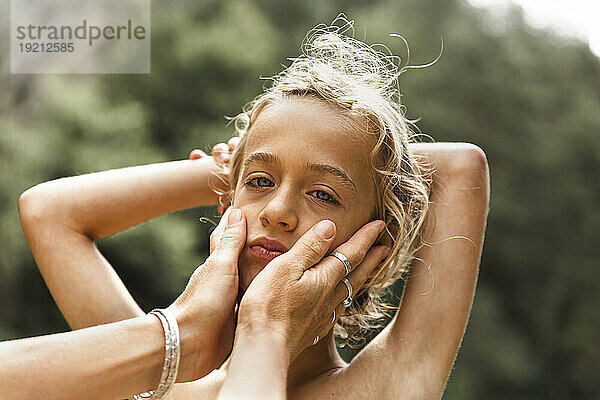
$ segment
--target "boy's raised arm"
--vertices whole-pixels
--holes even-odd
[[[434,171],[429,213],[422,236],[425,245],[417,252],[409,270],[406,286],[399,309],[392,321],[355,359],[349,367],[350,374],[363,372],[369,368],[381,372],[376,376],[388,383],[374,381],[374,389],[385,387],[385,397],[394,398],[400,392],[407,398],[441,398],[450,371],[462,339],[471,309],[477,278],[485,231],[489,199],[489,175],[486,157],[482,150],[476,146],[465,143],[421,143],[409,145],[409,151],[425,156],[433,163]],[[393,379],[383,371],[388,371],[394,376],[400,373],[404,379]]]
[[[96,248],[94,241],[104,238],[147,220],[174,211],[201,205],[216,204],[217,198],[211,187],[219,186],[219,180],[211,174],[218,169],[212,156],[197,160],[185,160],[118,169],[49,181],[36,186],[24,192],[19,201],[19,211],[24,231],[39,268],[56,302],[70,325],[74,329],[121,320],[143,314],[109,263]]]

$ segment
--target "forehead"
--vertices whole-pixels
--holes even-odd
[[[244,154],[244,159],[256,151],[276,154],[292,160],[318,163],[340,167],[353,179],[363,184],[371,181],[371,171],[368,157],[374,145],[373,139],[365,132],[360,129],[360,122],[344,114],[335,106],[318,99],[295,96],[268,104],[259,114],[248,133],[248,140]]]

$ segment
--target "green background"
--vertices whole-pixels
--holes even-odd
[[[151,75],[10,75],[7,40],[0,42],[0,334],[2,340],[63,331],[68,328],[39,275],[18,221],[17,202],[22,191],[45,180],[106,169],[186,158],[192,148],[208,149],[234,134],[223,117],[238,114],[242,105],[261,92],[264,82],[258,78],[275,74],[296,55],[306,32],[318,23],[330,23],[340,11],[356,21],[356,38],[385,44],[405,61],[406,47],[389,33],[401,33],[411,45],[411,64],[425,64],[436,57],[443,37],[445,50],[438,64],[402,75],[401,88],[408,118],[421,118],[418,127],[437,141],[462,141],[475,143],[487,153],[491,178],[491,205],[478,287],[468,328],[445,394],[444,399],[599,399],[598,367],[600,363],[600,296],[599,242],[600,212],[600,63],[585,44],[528,27],[518,7],[503,15],[493,15],[456,0],[346,1],[211,0],[152,2]],[[208,227],[196,221],[199,216],[215,216],[214,208],[201,208],[161,217],[99,242],[99,246],[145,310],[167,305],[182,291],[191,272],[207,255]],[[1,5],[3,24],[8,23],[6,0]],[[4,25],[1,36],[6,39],[9,29]]]

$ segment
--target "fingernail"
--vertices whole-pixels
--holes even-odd
[[[228,220],[228,225],[234,225],[241,222],[242,218],[241,210],[237,209],[232,209],[229,215]]]
[[[323,220],[318,223],[314,228],[315,232],[325,239],[327,240],[332,238],[334,234],[335,230],[335,227],[333,222],[328,220]]]

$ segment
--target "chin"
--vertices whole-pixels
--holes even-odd
[[[238,264],[239,286],[242,291],[245,292],[254,278],[263,270],[268,263],[267,261],[262,261],[255,258],[247,255],[244,250],[244,253],[240,256]]]

